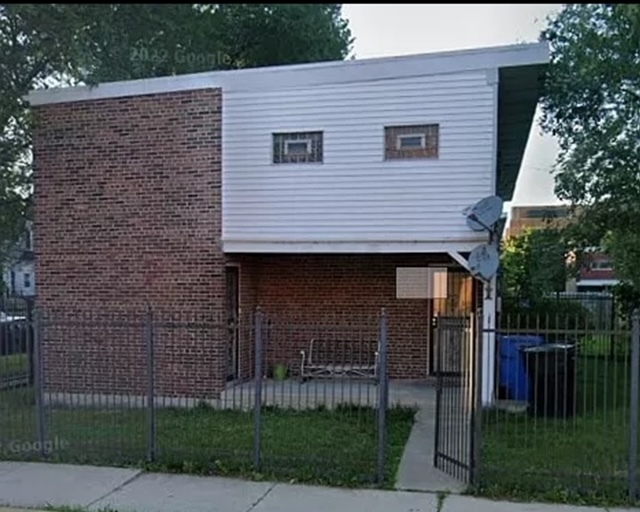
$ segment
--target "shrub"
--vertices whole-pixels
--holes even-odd
[[[531,330],[550,331],[546,337],[551,342],[572,337],[571,331],[595,330],[596,326],[595,314],[577,299],[557,298],[520,299],[510,298],[505,298],[503,302],[501,328],[514,331],[521,329]]]

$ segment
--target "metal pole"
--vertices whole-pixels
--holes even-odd
[[[615,297],[607,298],[609,312],[609,316],[607,328],[611,331],[616,332],[616,310]],[[609,343],[610,355],[610,359],[613,361],[616,355],[616,346],[615,342],[616,336],[611,334]],[[605,298],[603,296],[603,301]]]
[[[431,363],[436,375],[436,388],[435,421],[434,444],[434,458],[433,463],[434,467],[438,468],[439,462],[440,429],[441,417],[441,412],[442,390],[443,384],[442,380],[440,363],[441,359],[441,348],[438,327],[438,318],[434,316],[431,320],[431,343],[434,347],[433,353],[435,360],[435,364]]]
[[[638,408],[640,376],[640,310],[636,309],[633,313],[632,318],[631,351],[631,378],[630,401],[630,418],[629,459],[628,488],[629,496],[632,500],[636,499],[638,492],[637,472],[638,454]]]
[[[263,354],[263,334],[262,330],[263,322],[263,313],[259,307],[255,316],[255,360],[254,377],[255,381],[254,396],[254,443],[253,462],[255,471],[259,471],[261,464],[261,430],[262,426],[261,419],[262,393]]]
[[[379,367],[379,374],[378,421],[378,443],[377,466],[377,481],[380,486],[384,483],[385,467],[386,435],[386,417],[388,402],[388,377],[387,362],[388,340],[388,322],[386,310],[383,308],[380,320],[379,331],[380,340]]]
[[[482,386],[483,382],[484,327],[483,318],[483,310],[480,309],[473,320],[472,342],[473,357],[472,362],[474,369],[474,382],[472,382],[473,394],[471,433],[471,460],[470,483],[474,485],[478,484],[479,480],[481,457],[483,394]],[[489,322],[489,325],[497,326],[496,323]]]
[[[33,299],[29,298],[27,301],[27,312],[26,316],[27,320],[26,325],[27,354],[28,364],[28,386],[35,386],[35,376],[36,370],[35,366],[34,345],[34,326],[33,303]]]
[[[46,421],[44,391],[44,372],[42,342],[42,315],[40,310],[35,310],[34,321],[34,352],[35,368],[34,377],[36,414],[39,448],[41,458],[45,460],[47,456],[46,449]]]
[[[155,387],[154,346],[153,314],[151,309],[149,308],[146,315],[145,322],[145,340],[146,350],[148,386],[147,405],[148,439],[148,449],[147,456],[148,462],[154,462],[156,459],[156,426],[155,403]]]

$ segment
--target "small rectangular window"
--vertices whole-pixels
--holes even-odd
[[[294,140],[285,140],[285,155],[289,156],[290,155],[309,155],[311,152],[311,141],[309,139],[300,141]]]
[[[321,163],[323,160],[323,132],[310,132],[276,133],[273,134],[273,164],[294,163]]]
[[[31,286],[31,277],[30,273],[24,273],[23,276],[23,284],[24,288],[30,288]]]
[[[592,262],[591,266],[592,270],[612,270],[613,266],[610,260],[600,260]]]
[[[424,149],[426,145],[426,139],[424,135],[413,135],[410,134],[406,135],[398,135],[396,148],[397,150],[414,149]]]
[[[431,124],[429,125],[417,125],[391,126],[385,127],[385,159],[438,158],[439,150],[439,124]]]

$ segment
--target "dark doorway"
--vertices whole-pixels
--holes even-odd
[[[438,318],[461,319],[469,319],[476,309],[477,302],[476,298],[478,286],[475,279],[464,269],[449,269],[447,275],[447,299],[433,299],[431,310],[431,330],[429,338],[429,375],[435,375],[438,371],[436,362],[442,354],[447,353],[449,358],[457,359],[460,355],[460,351],[455,349],[461,341],[454,336],[436,336],[436,330],[438,323]],[[445,371],[445,365],[441,365],[440,371]],[[452,361],[453,366],[457,367],[457,361]]]

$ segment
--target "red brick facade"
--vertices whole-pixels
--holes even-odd
[[[383,306],[387,311],[389,326],[389,369],[391,378],[420,379],[427,377],[431,315],[434,304],[431,300],[396,299],[396,268],[404,266],[423,266],[449,262],[448,256],[444,255],[279,255],[236,256],[229,259],[241,266],[240,302],[244,322],[259,305],[269,325],[265,356],[266,369],[275,364],[286,364],[292,372],[296,372],[300,363],[300,350],[307,349],[311,337],[349,340],[356,344],[377,339],[379,315]],[[471,280],[450,280],[450,303],[472,309],[472,287],[468,286]],[[242,365],[242,377],[252,375],[251,362],[252,350],[246,346],[241,352],[250,356]]]
[[[35,227],[36,272],[39,282],[37,302],[42,311],[54,319],[63,311],[67,320],[83,318],[77,315],[85,311],[107,315],[117,312],[142,312],[149,306],[165,315],[177,313],[222,315],[224,307],[224,260],[220,246],[221,216],[221,90],[211,89],[187,92],[49,105],[35,108],[38,124],[34,139],[35,177]],[[141,392],[145,389],[144,332],[133,327],[117,329],[112,317],[103,325],[92,319],[90,325],[44,324],[45,379],[49,391]],[[159,395],[212,396],[224,385],[224,334],[168,331],[156,333],[156,377]]]
[[[608,281],[616,279],[610,256],[602,253],[590,253],[585,256],[585,260],[579,272],[579,281],[586,285],[590,280],[606,280]]]
[[[224,387],[228,371],[229,339],[225,267],[239,264],[240,328],[238,339],[239,378],[254,376],[254,343],[249,321],[259,305],[267,317],[265,356],[267,369],[282,362],[294,373],[299,369],[300,353],[314,336],[366,343],[377,340],[380,311],[385,307],[389,318],[389,365],[391,378],[424,378],[428,372],[430,325],[434,304],[430,300],[396,299],[396,267],[451,263],[447,255],[223,255],[221,245],[221,91],[207,90],[52,105],[37,108],[38,126],[35,136],[35,241],[38,283],[37,305],[45,315],[42,333],[46,390],[52,392],[146,394],[148,379],[144,321],[147,308],[166,319],[214,319],[217,325],[206,329],[157,325],[154,330],[156,395],[208,398],[217,396]],[[470,309],[471,288],[467,277],[462,285],[449,286],[453,303]]]

